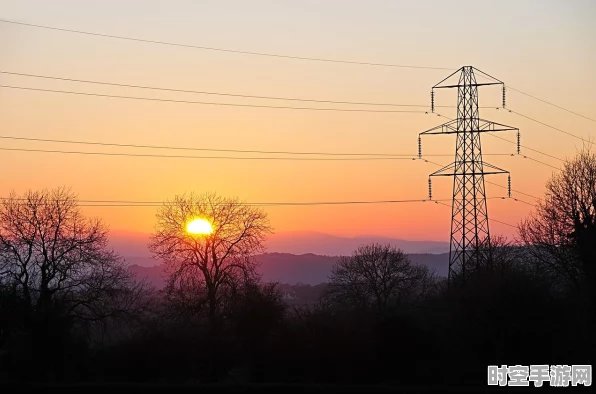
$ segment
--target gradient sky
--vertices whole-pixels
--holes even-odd
[[[596,117],[596,3],[592,1],[272,1],[56,1],[0,0],[0,19],[146,39],[259,52],[370,62],[454,68],[470,64],[516,88],[591,117]],[[417,134],[445,121],[425,114],[325,112],[209,106],[74,96],[0,88],[0,136],[8,136],[211,148],[341,152],[417,153]],[[448,75],[449,71],[338,64],[254,56],[116,40],[0,23],[1,70],[121,83],[233,93],[353,101],[428,104],[430,87]],[[250,161],[86,156],[0,151],[0,194],[67,185],[83,200],[162,200],[186,191],[212,191],[250,201],[313,201],[426,199],[428,175],[437,167],[420,161]],[[410,239],[448,240],[451,210],[429,202],[357,206],[274,207],[266,209],[276,231],[311,230],[340,235],[384,235]],[[283,102],[148,91],[43,80],[0,74],[0,81],[6,85],[176,99],[258,104],[289,105]],[[582,142],[503,110],[483,109],[481,117],[521,128],[523,144],[559,157],[572,156]],[[543,104],[509,90],[508,108],[594,141],[595,123]],[[487,156],[484,160],[512,172],[513,189],[540,197],[553,169],[521,157]],[[155,207],[85,207],[86,214],[103,217],[113,230],[149,232],[153,229]],[[490,217],[516,225],[532,208],[511,200],[489,200]],[[128,152],[133,150],[13,141],[0,138],[0,147]],[[454,136],[432,136],[423,141],[424,153],[454,153]],[[484,153],[514,153],[514,146],[487,136],[482,139]],[[434,179],[433,198],[451,198],[451,178]],[[482,88],[480,105],[500,105],[500,88]],[[455,92],[441,91],[436,98],[437,105],[455,105]],[[513,235],[514,229],[493,221],[490,232]],[[528,151],[528,156],[558,167],[559,161]],[[488,184],[489,196],[505,196],[506,191]],[[488,180],[506,186],[506,176],[495,176]],[[446,165],[452,157],[438,157],[433,160]],[[515,141],[514,133],[499,135]],[[452,107],[441,112],[453,117]]]

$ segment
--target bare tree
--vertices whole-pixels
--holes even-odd
[[[215,194],[208,193],[201,195],[192,194],[177,196],[170,202],[166,202],[157,212],[157,223],[155,232],[151,238],[149,247],[155,258],[161,260],[166,264],[169,276],[168,291],[179,299],[183,297],[185,302],[191,297],[196,308],[207,303],[211,324],[215,323],[216,315],[225,295],[230,294],[239,283],[252,280],[256,276],[254,254],[263,251],[265,236],[272,231],[266,214],[259,209],[241,202],[237,199],[221,197]],[[196,219],[208,220],[212,228],[211,234],[189,234],[186,230],[188,223]]]
[[[561,171],[553,175],[546,185],[546,194],[543,200],[539,202],[534,213],[520,225],[520,236],[531,252],[533,257],[548,274],[554,279],[560,278],[577,289],[581,289],[585,283],[593,287],[595,282],[596,254],[596,156],[585,148],[573,159],[566,161]]]
[[[429,292],[435,282],[434,274],[430,272],[426,266],[412,264],[402,250],[396,249],[389,245],[372,244],[359,247],[350,257],[342,256],[332,269],[326,297],[334,304],[350,305],[360,307],[371,307],[382,309],[392,304],[407,303],[414,303]]]
[[[490,237],[490,247],[484,241],[478,248],[481,252],[486,254],[489,259],[481,265],[466,269],[466,281],[464,284],[462,272],[463,271],[459,270],[451,274],[450,281],[450,285],[445,287],[445,291],[449,287],[464,287],[465,283],[472,281],[485,280],[488,278],[495,278],[500,275],[503,276],[513,271],[524,271],[527,267],[526,261],[527,255],[519,243],[514,242],[501,235]]]
[[[44,320],[58,308],[60,313],[81,323],[98,322],[129,313],[138,306],[138,297],[143,288],[143,284],[135,281],[118,255],[107,247],[108,231],[99,220],[85,218],[77,205],[75,196],[65,188],[56,190],[30,191],[20,197],[13,193],[0,203],[0,285],[13,289],[24,301],[31,316]]]

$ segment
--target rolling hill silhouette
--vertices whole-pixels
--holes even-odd
[[[357,247],[374,242],[385,244],[389,244],[402,250],[406,253],[445,253],[449,251],[449,243],[436,241],[412,241],[380,236],[370,236],[342,237],[321,233],[309,231],[301,231],[297,232],[280,232],[272,235],[268,238],[267,245],[267,250],[270,254],[276,252],[281,253],[304,254],[311,253],[319,255],[326,255],[330,256],[347,255],[351,254]]]
[[[298,232],[279,232],[269,236],[266,243],[267,253],[288,253],[298,255],[310,253],[323,256],[331,256],[350,255],[357,247],[374,242],[391,245],[400,249],[409,254],[421,254],[428,253],[437,254],[449,252],[449,246],[448,242],[430,241],[412,241],[380,236],[340,237],[322,233],[307,231]],[[150,234],[113,231],[110,236],[110,246],[132,263],[142,265],[154,265],[158,262],[152,261],[147,246]]]
[[[256,256],[260,265],[258,269],[264,282],[275,282],[293,284],[301,283],[315,285],[326,282],[330,273],[331,268],[338,258],[333,256],[324,256],[313,254],[296,255],[287,253],[268,253]],[[412,262],[425,265],[435,271],[437,275],[447,276],[448,253],[443,254],[410,254],[409,256]],[[132,263],[130,269],[140,278],[145,278],[157,288],[162,288],[165,283],[163,277],[163,265],[143,266]]]
[[[441,276],[447,276],[448,252],[449,244],[445,242],[429,241],[410,241],[384,237],[369,236],[349,237],[341,237],[315,232],[281,232],[269,236],[267,243],[267,253],[257,256],[260,263],[259,271],[264,281],[293,284],[300,283],[315,285],[326,282],[333,265],[341,255],[349,255],[359,246],[374,242],[388,244],[406,251],[413,263],[424,264]],[[150,235],[141,233],[113,232],[110,241],[111,247],[124,257],[130,268],[138,277],[145,277],[158,288],[164,287],[163,270],[158,261],[152,259],[147,247]]]

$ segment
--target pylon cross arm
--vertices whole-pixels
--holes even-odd
[[[476,87],[481,86],[496,85],[500,85],[503,83],[499,82],[489,82],[485,83],[480,83],[470,84],[466,86],[474,86]],[[442,86],[437,86],[433,87],[433,89],[446,88],[457,88],[461,86],[459,85],[440,85]]]
[[[462,170],[461,168],[463,163],[471,163],[472,161],[461,161],[457,163],[452,163],[448,165],[443,167],[432,173],[428,176],[453,176],[476,175],[488,175],[505,174],[509,174],[509,171],[500,168],[485,162],[476,163],[482,166],[473,172],[469,170]]]
[[[519,131],[518,128],[494,122],[479,118],[466,118],[467,121],[478,120],[478,127],[471,129],[465,128],[467,129],[462,130],[458,121],[458,119],[453,120],[420,133],[419,135],[454,134],[462,133],[485,132],[515,131]]]
[[[429,134],[449,134],[453,133],[457,131],[457,119],[456,119],[435,127],[424,132],[420,133],[420,135]]]

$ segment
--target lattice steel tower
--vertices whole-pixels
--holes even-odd
[[[492,263],[489,226],[484,176],[491,174],[509,174],[509,172],[484,162],[482,156],[481,133],[486,132],[509,131],[518,130],[518,154],[519,152],[519,129],[479,118],[479,109],[478,86],[502,85],[502,104],[505,109],[505,87],[504,83],[470,66],[464,66],[434,86],[431,91],[431,109],[434,113],[434,90],[441,88],[458,88],[457,107],[457,118],[420,134],[419,139],[419,157],[422,157],[420,136],[430,134],[456,134],[455,161],[431,174],[429,178],[429,198],[432,198],[431,176],[450,176],[454,177],[450,245],[449,269],[448,280],[450,284],[455,281],[463,283],[472,272],[481,267],[490,267]],[[489,79],[488,82],[479,83],[476,79],[475,72]],[[508,180],[508,197],[511,193],[511,184],[509,175]],[[455,77],[458,73],[460,78],[455,84]]]

